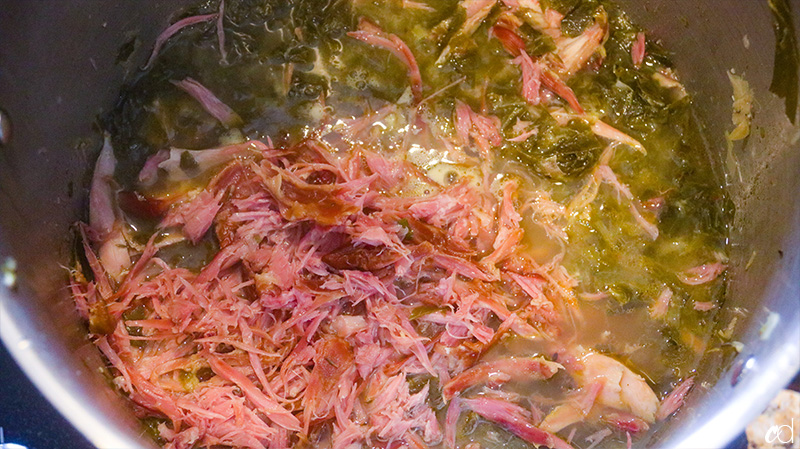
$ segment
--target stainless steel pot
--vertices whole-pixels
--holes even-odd
[[[0,146],[0,264],[5,265],[4,285],[0,287],[0,338],[26,373],[48,399],[97,447],[114,449],[152,447],[121,397],[110,389],[100,369],[103,361],[86,337],[65,286],[71,243],[70,225],[85,216],[90,165],[100,147],[92,140],[92,117],[111,106],[123,77],[134,66],[114,64],[120,45],[136,37],[139,41],[138,62],[182,1],[102,0],[47,1],[7,0],[0,3],[0,105],[13,125],[9,143]],[[677,68],[696,98],[713,147],[725,159],[724,131],[731,128],[731,87],[725,72],[731,69],[744,75],[756,92],[753,135],[733,151],[741,173],[728,173],[737,210],[732,241],[732,271],[723,316],[741,315],[732,337],[743,344],[742,351],[719,371],[711,369],[712,351],[683,412],[643,446],[688,449],[718,449],[724,447],[800,369],[800,129],[788,121],[783,101],[768,91],[773,70],[775,36],[767,0],[620,0],[638,21],[675,53]],[[790,0],[797,24],[800,1]]]

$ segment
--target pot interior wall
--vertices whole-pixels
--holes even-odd
[[[659,0],[644,2],[620,0],[647,29],[673,53],[678,73],[695,98],[699,116],[705,125],[710,150],[724,172],[736,211],[731,237],[731,255],[727,296],[716,331],[721,333],[734,318],[736,323],[731,341],[743,343],[738,354],[730,347],[715,345],[709,347],[698,376],[695,389],[682,412],[654,437],[651,447],[715,448],[734,437],[800,369],[800,258],[800,129],[788,118],[784,100],[770,92],[775,54],[775,35],[772,28],[773,18],[767,1],[725,2],[686,0]],[[755,100],[751,136],[733,146],[732,156],[728,155],[725,133],[732,130],[732,88],[727,71],[743,76],[754,90]],[[797,25],[800,2],[788,0]],[[795,124],[800,120],[794,111]]]
[[[0,291],[0,334],[9,351],[48,399],[97,447],[114,449],[153,446],[121,397],[110,389],[106,378],[98,371],[103,362],[94,346],[90,343],[66,289],[67,271],[74,242],[72,224],[85,218],[91,169],[100,147],[93,119],[112,106],[124,77],[139,63],[117,64],[120,46],[134,38],[139,40],[139,53],[147,52],[158,33],[169,24],[172,14],[186,2],[123,0],[119,1],[83,0],[72,2],[29,2],[24,0],[3,2],[0,13],[0,106],[12,120],[11,144],[0,148],[0,262],[10,256],[18,263],[16,288]]]
[[[11,144],[0,148],[0,262],[10,256],[19,263],[15,288],[0,287],[0,335],[25,370],[55,405],[99,447],[136,447],[149,444],[135,419],[98,370],[102,360],[87,339],[64,285],[73,242],[70,225],[84,217],[91,166],[100,147],[92,119],[111,106],[124,77],[144,55],[179,5],[175,2],[143,0],[50,2],[9,0],[0,9],[0,108],[8,112],[14,126]],[[731,129],[731,87],[725,72],[733,68],[751,83],[757,98],[753,135],[733,150],[741,173],[727,173],[737,208],[728,300],[723,313],[726,320],[743,311],[733,337],[744,344],[744,351],[720,369],[699,373],[700,387],[690,396],[689,408],[647,444],[662,447],[722,447],[800,366],[800,313],[798,283],[800,276],[800,204],[798,128],[791,125],[784,112],[783,102],[768,91],[772,74],[774,38],[767,1],[730,2],[681,0],[619,1],[674,54],[677,70],[697,99],[699,113],[707,126],[710,147],[725,162],[725,131]],[[121,45],[135,38],[141,43],[131,63],[116,63]],[[782,314],[769,337],[759,332],[772,311]],[[698,439],[698,415],[706,425],[706,439]],[[723,403],[743,401],[737,412],[722,409]],[[795,15],[800,8],[794,1]]]

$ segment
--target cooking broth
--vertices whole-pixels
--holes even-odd
[[[108,359],[114,386],[130,397],[156,440],[168,447],[496,447],[617,448],[641,442],[680,407],[708,341],[724,292],[727,236],[732,210],[692,109],[692,101],[672,69],[667,52],[611,2],[591,0],[292,1],[207,1],[180,16],[178,31],[164,35],[149,65],[124,86],[117,105],[102,123],[108,135],[94,174],[88,225],[82,227],[86,255],[73,271],[73,293],[92,337]]]

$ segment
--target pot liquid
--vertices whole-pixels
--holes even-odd
[[[727,261],[727,238],[733,210],[693,112],[692,99],[673,78],[668,52],[648,37],[644,59],[638,68],[632,61],[631,48],[641,31],[615,4],[602,0],[541,0],[542,6],[561,13],[561,34],[576,38],[605,15],[609,33],[602,50],[566,81],[591,119],[573,113],[561,121],[545,105],[531,106],[520,93],[520,70],[491,30],[502,10],[498,3],[469,36],[459,32],[467,17],[464,7],[454,0],[431,1],[418,8],[401,1],[341,0],[228,0],[224,6],[225,61],[221,58],[218,35],[213,21],[185,28],[167,41],[151,69],[136,74],[124,87],[114,110],[103,119],[118,160],[115,178],[122,190],[163,197],[177,194],[175,184],[156,183],[145,188],[136,179],[147,158],[166,148],[201,150],[255,138],[288,148],[338,120],[361,118],[390,104],[405,107],[411,102],[407,67],[391,53],[347,36],[363,17],[406,42],[418,64],[423,82],[424,111],[441,134],[454,134],[453,110],[457,100],[498,119],[503,138],[491,173],[521,180],[520,197],[529,200],[543,194],[569,212],[566,220],[556,224],[565,232],[564,239],[555,238],[543,211],[523,213],[524,243],[540,265],[557,259],[576,282],[572,291],[577,307],[559,338],[574,345],[612,356],[643,377],[661,399],[681,380],[691,377],[706,349],[725,290],[724,274],[713,280],[693,285],[684,281],[694,267]],[[405,137],[414,124],[401,114],[389,114],[369,126],[369,144],[388,155],[401,153],[434,180],[446,185],[466,178],[481,183],[470,167],[449,161],[445,149],[409,144]],[[485,448],[531,447],[525,440],[472,412],[464,412],[458,422],[458,448],[475,441]],[[502,391],[538,399],[545,414],[576,387],[563,371],[547,382],[509,382]],[[182,242],[162,248],[158,256],[171,265],[197,270],[209,262],[220,246],[212,232],[197,244]],[[242,118],[236,126],[225,126],[173,82],[189,77],[199,81]],[[485,361],[511,356],[548,355],[549,348],[510,334],[483,356]],[[582,206],[596,169],[604,158],[619,181],[629,188],[633,203],[608,183],[597,182],[595,199]],[[643,144],[646,155],[627,145],[610,145],[591,130],[595,117]],[[554,39],[530,26],[520,27],[530,56],[542,56],[554,50]],[[578,449],[590,446],[587,437],[607,425],[582,422],[557,433]],[[145,243],[159,223],[128,212],[128,222],[138,243]],[[218,2],[207,2],[185,12],[181,17],[218,12]],[[626,433],[615,431],[599,447],[625,447]],[[653,318],[654,305],[667,289],[672,295],[663,315]],[[650,238],[631,210],[658,228],[658,238]],[[210,174],[183,182],[183,191],[207,184]],[[412,393],[434,379],[419,375],[410,379]],[[519,122],[537,131],[520,142],[508,140],[520,135]],[[144,319],[147,311],[131,307],[125,319]],[[154,434],[163,417],[146,418]],[[187,382],[196,382],[203,372],[187,373]],[[443,421],[445,407],[440,403],[436,412]],[[450,56],[439,60],[446,45]],[[441,402],[432,392],[430,401]]]

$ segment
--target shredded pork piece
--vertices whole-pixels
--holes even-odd
[[[564,67],[564,71],[568,74],[572,74],[584,66],[595,52],[599,50],[607,34],[607,28],[605,24],[597,22],[588,28],[580,35],[574,38],[561,38],[557,44],[558,48],[557,53]]]
[[[522,51],[518,57],[514,59],[514,62],[519,65],[522,73],[522,92],[523,96],[530,105],[537,106],[540,102],[540,93],[542,78],[542,66],[538,62],[534,62],[526,52]]]
[[[646,155],[643,143],[602,121],[591,102],[586,112],[568,82],[575,73],[601,65],[609,30],[607,13],[599,7],[592,24],[574,38],[561,33],[562,14],[533,0],[461,0],[462,22],[443,22],[437,64],[448,63],[453,50],[489,20],[489,38],[498,40],[519,72],[518,89],[531,117],[517,120],[508,139],[487,79],[470,86],[466,74],[423,98],[422,72],[410,47],[399,37],[362,17],[351,38],[390,52],[407,68],[409,88],[399,100],[357,118],[330,120],[295,144],[251,141],[204,150],[163,148],[147,159],[137,179],[140,191],[120,191],[113,178],[116,162],[108,137],[98,159],[91,186],[89,226],[79,225],[91,280],[76,268],[70,287],[80,314],[88,320],[94,341],[108,362],[114,385],[136,403],[142,415],[160,420],[157,428],[168,449],[226,446],[246,449],[395,447],[480,449],[480,444],[456,442],[461,412],[489,421],[535,446],[570,449],[579,421],[607,427],[585,438],[592,449],[614,432],[631,446],[633,437],[676,412],[695,381],[688,377],[660,402],[645,378],[614,358],[563,342],[562,334],[587,319],[576,302],[578,281],[561,263],[566,256],[570,225],[606,183],[651,240],[659,238],[659,228],[649,219],[664,207],[663,195],[643,205],[610,167],[614,152],[622,143]],[[495,153],[508,141],[522,143],[538,133],[539,114],[548,114],[562,127],[574,119],[585,120],[608,145],[581,190],[566,207],[537,185],[531,192],[512,171],[497,177]],[[393,153],[374,132],[401,123],[406,127],[399,151],[444,149],[435,164],[470,166],[478,175],[456,173],[445,182]],[[226,65],[225,2],[220,0],[218,13],[182,18],[159,35],[145,68],[151,68],[167,41],[185,27],[214,20],[221,61]],[[198,81],[187,78],[172,83],[195,99],[205,111],[229,129],[243,125],[241,117]],[[562,374],[574,381],[565,397],[525,396],[503,385],[559,382]],[[523,239],[531,223],[552,238],[556,255],[542,263],[527,251],[534,239]],[[677,274],[688,286],[713,282],[727,267],[716,261]],[[434,97],[456,86],[470,97],[452,101],[452,122],[436,124]],[[544,349],[534,357],[492,352],[511,335]],[[155,230],[145,245],[130,237],[128,214],[152,220]],[[556,44],[554,53],[534,54],[525,41],[531,26]],[[649,310],[652,319],[666,318],[674,292],[666,286]],[[645,35],[638,33],[630,55],[637,69],[645,61]],[[302,65],[289,62],[280,67],[284,94]],[[597,304],[613,298],[597,284],[579,297]],[[425,2],[402,0],[401,5],[423,16],[437,10]],[[668,72],[653,78],[667,89],[681,87]],[[173,254],[176,242],[206,255]],[[711,311],[714,302],[694,302],[694,310]],[[155,186],[168,186],[162,197],[150,195]],[[566,442],[555,433],[570,430]],[[203,260],[184,264],[183,257]],[[303,42],[302,28],[293,32]]]
[[[679,279],[684,283],[688,285],[698,285],[708,283],[713,281],[728,268],[726,265],[718,262],[714,262],[691,268],[682,273],[678,274]]]
[[[611,168],[605,164],[600,164],[595,169],[592,176],[582,191],[570,202],[569,209],[576,210],[583,208],[594,200],[598,193],[599,183],[604,182],[612,186],[617,195],[617,200],[623,203],[623,199],[627,202],[632,215],[634,219],[651,240],[656,240],[660,234],[657,225],[647,220],[642,214],[639,203],[626,184],[621,183]]]
[[[436,10],[426,3],[409,0],[402,0],[403,8],[416,9],[431,12]]]
[[[464,405],[488,420],[496,423],[528,442],[537,446],[541,445],[555,449],[572,449],[571,445],[554,435],[538,428],[532,424],[532,418],[529,412],[515,404],[496,399],[480,398],[461,400]]]
[[[510,28],[504,24],[498,23],[492,27],[491,32],[503,45],[507,52],[513,56],[516,63],[520,65],[522,76],[521,88],[524,98],[532,104],[538,104],[535,92],[539,91],[537,85],[539,81],[548,89],[566,101],[569,106],[576,113],[582,115],[586,112],[579,102],[574,92],[564,81],[561,76],[546,66],[537,66],[526,52],[524,40],[513,30],[515,24]]]
[[[555,433],[568,426],[577,422],[584,420],[593,407],[598,396],[602,390],[603,384],[599,382],[594,382],[581,389],[573,395],[567,403],[559,405],[550,412],[541,423],[538,427],[550,432]]]
[[[632,61],[635,67],[639,68],[643,62],[645,57],[645,51],[646,47],[645,34],[639,31],[636,36],[636,40],[632,46],[631,51]]]
[[[443,397],[448,400],[461,391],[479,384],[488,382],[499,383],[506,382],[512,379],[521,379],[536,380],[547,379],[553,376],[562,366],[557,363],[538,358],[511,358],[480,364],[458,375],[445,385],[442,391]]]
[[[227,57],[227,51],[225,46],[224,17],[225,0],[220,0],[219,10],[218,11],[216,20],[216,30],[218,41],[218,45],[222,62],[224,64],[228,64]]]
[[[607,429],[602,429],[586,437],[585,440],[591,444],[586,449],[593,449],[601,443],[606,437],[610,436],[613,432],[609,429],[605,428]]]
[[[408,46],[397,36],[393,34],[388,34],[375,25],[362,18],[359,23],[358,31],[348,32],[348,36],[374,46],[380,47],[390,51],[407,66],[413,95],[416,101],[422,100],[422,80],[419,67],[414,56]]]
[[[157,38],[152,52],[147,62],[143,68],[144,70],[148,69],[152,66],[165,43],[174,35],[183,29],[189,26],[217,19],[218,13],[199,15],[187,17],[176,22],[164,30]]]
[[[94,232],[101,238],[111,233],[116,220],[112,185],[114,172],[116,167],[116,160],[109,136],[106,136],[99,156],[95,165],[90,194],[90,212],[89,223]]]
[[[192,78],[187,78],[173,83],[174,84],[197,100],[209,114],[228,127],[233,127],[242,122],[241,118],[229,107],[220,100],[207,88]]]
[[[711,302],[695,302],[693,306],[694,310],[701,311],[709,311],[715,308],[715,304]]]
[[[173,208],[167,216],[162,221],[160,225],[163,229],[172,226],[181,225],[190,241],[197,243],[206,233],[211,227],[215,218],[221,207],[220,201],[224,192],[220,192],[216,195],[207,191],[202,191],[193,198]]]
[[[542,359],[508,359],[468,368],[473,354],[442,349],[491,344],[502,327],[535,336],[532,326],[554,326],[549,282],[534,272],[507,273],[501,261],[520,257],[521,217],[514,202],[517,185],[508,181],[497,198],[463,182],[446,188],[431,184],[432,192],[419,197],[397,196],[414,171],[409,165],[366,150],[350,151],[348,160],[337,160],[323,142],[311,140],[289,149],[251,142],[202,151],[175,150],[148,163],[146,171],[157,165],[163,178],[180,184],[185,178],[180,161],[190,156],[201,173],[214,171],[206,187],[174,199],[161,221],[161,228],[180,228],[191,242],[200,243],[210,231],[217,234],[220,250],[197,274],[162,261],[154,235],[115,289],[103,260],[90,259],[95,281],[75,280],[73,288],[91,319],[101,303],[113,330],[97,341],[120,379],[116,384],[144,409],[169,417],[173,425],[162,432],[169,448],[184,449],[196,444],[222,444],[266,448],[297,437],[314,438],[323,423],[333,422],[333,445],[370,444],[388,439],[422,446],[452,441],[452,420],[460,406],[456,402],[443,429],[427,401],[430,386],[411,394],[407,376],[425,373],[443,379],[447,398],[477,383],[498,381],[503,376],[522,381],[550,378],[562,365]],[[494,280],[511,277],[526,294],[524,320],[501,305],[509,293]],[[515,429],[531,441],[560,443],[554,436],[522,426]],[[483,116],[466,109],[472,133],[481,131]],[[415,310],[433,304],[446,310],[416,316]],[[123,315],[138,306],[145,316],[123,320]],[[487,324],[494,312],[505,322],[498,328]],[[434,327],[436,334],[421,334],[420,322]],[[473,403],[503,425],[514,425]],[[480,262],[475,255],[490,248],[494,250]],[[484,291],[498,300],[482,299],[475,291]],[[109,172],[101,160],[98,178]],[[415,286],[411,291],[398,289],[400,284]],[[93,254],[91,241],[87,241],[87,257]]]
[[[481,155],[484,160],[488,160],[492,158],[491,148],[501,145],[503,139],[499,129],[499,118],[492,116],[486,116],[475,112],[466,104],[457,99],[455,110],[455,126],[458,139],[465,145],[470,144],[470,139],[474,140],[479,149]]]
[[[689,377],[676,386],[662,401],[656,413],[656,419],[662,421],[674,413],[682,406],[685,397],[694,385],[694,377]]]
[[[478,27],[488,15],[497,3],[497,0],[463,0],[458,5],[465,10],[466,20],[456,32],[442,51],[436,62],[439,66],[444,63],[450,55],[452,51],[451,41],[455,39],[462,39],[471,35],[475,32]]]
[[[650,312],[650,317],[658,319],[663,318],[667,314],[673,296],[673,292],[669,287],[665,287],[651,307]]]

